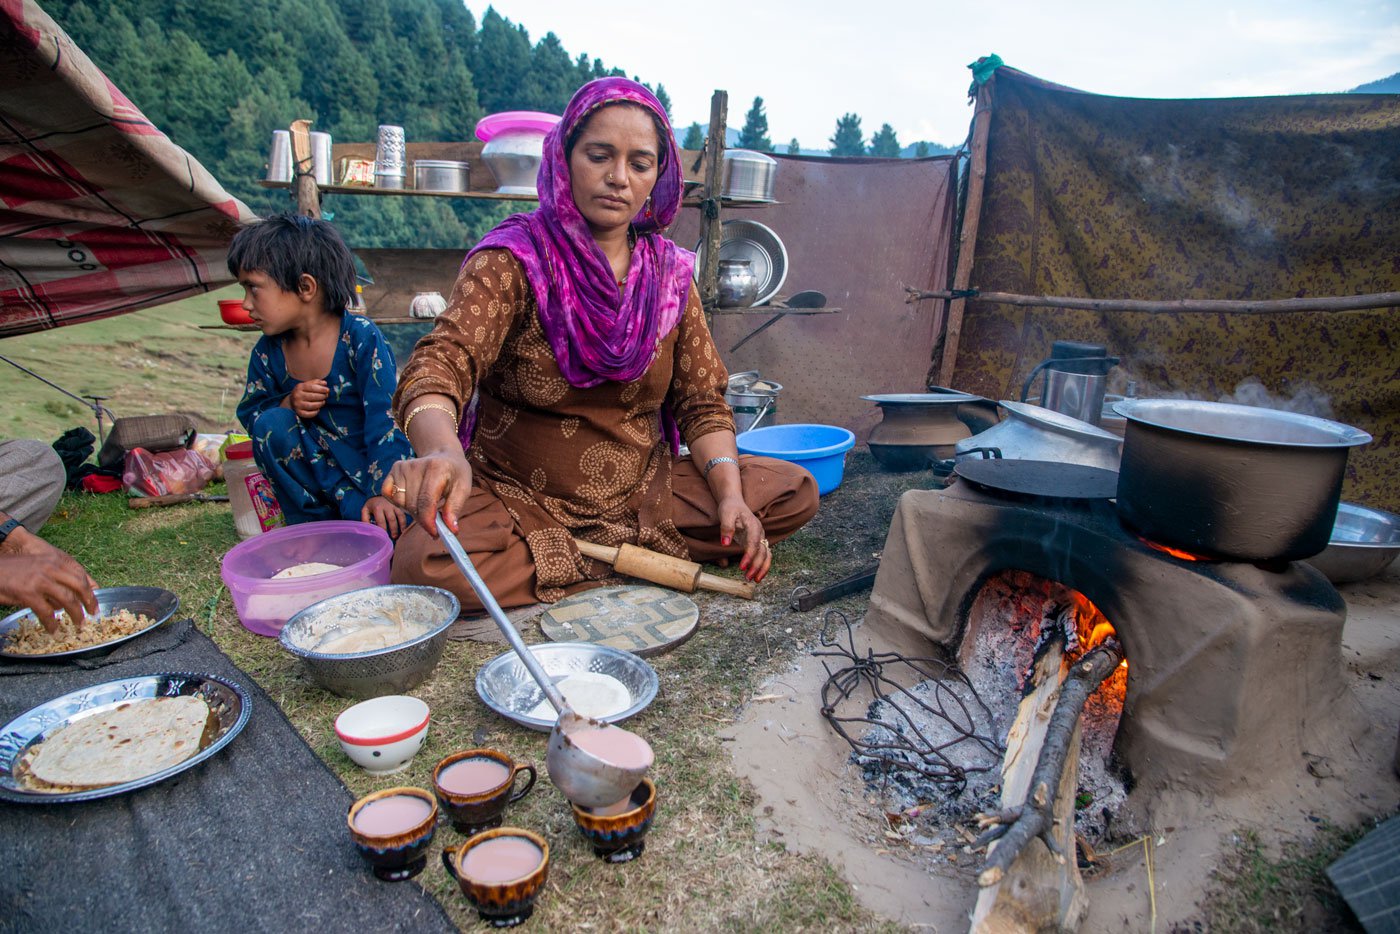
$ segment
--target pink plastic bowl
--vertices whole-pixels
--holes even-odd
[[[542,135],[547,133],[561,120],[560,116],[543,112],[513,111],[488,115],[479,121],[475,130],[476,136],[485,143],[495,137],[510,132],[537,132]]]
[[[393,544],[387,533],[373,524],[341,520],[302,523],[261,534],[236,545],[224,556],[220,575],[231,593],[241,624],[258,635],[277,636],[288,620],[300,610],[331,596],[367,587],[388,584]],[[310,562],[321,562],[340,566],[338,570],[296,578],[272,580],[273,575],[289,567]]]

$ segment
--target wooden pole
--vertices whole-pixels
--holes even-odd
[[[976,299],[990,303],[1090,310],[1105,312],[1134,312],[1157,313],[1170,312],[1260,314],[1351,311],[1381,308],[1400,307],[1400,292],[1371,293],[1359,295],[1269,300],[1200,300],[1184,299],[1163,301],[1028,295],[998,292],[977,292]],[[946,290],[925,291],[906,287],[908,303],[929,299],[953,299],[956,293]]]
[[[311,120],[299,119],[292,122],[290,126],[290,133],[293,164],[293,185],[297,202],[297,213],[316,219],[321,218],[319,189],[315,180],[313,158],[310,140]]]
[[[707,315],[717,302],[719,253],[722,230],[719,213],[722,184],[723,157],[727,119],[727,91],[717,89],[712,96],[708,135],[705,142],[704,157],[706,165],[704,196],[702,201],[701,240],[703,244],[703,263],[699,278],[701,300]]]
[[[981,210],[986,169],[988,139],[992,109],[992,78],[978,87],[969,160],[968,192],[959,244],[959,253],[953,284],[954,290],[966,290],[970,281]],[[942,358],[939,368],[938,386],[951,386],[958,350],[966,299],[955,297],[949,305]]]

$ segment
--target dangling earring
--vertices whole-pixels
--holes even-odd
[[[653,212],[651,206],[652,198],[649,194],[644,204],[644,217],[650,220],[653,216]]]

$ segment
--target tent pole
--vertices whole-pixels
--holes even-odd
[[[987,150],[992,102],[994,77],[978,86],[969,163],[968,192],[959,244],[958,260],[952,287],[954,291],[966,290],[970,280],[981,210],[986,169]],[[938,386],[951,386],[959,345],[966,298],[959,297],[952,300],[948,310],[942,357],[939,368]]]
[[[294,169],[293,179],[298,213],[314,219],[320,219],[320,192],[315,178],[310,136],[311,120],[299,119],[292,122],[290,126],[290,135]]]
[[[703,265],[699,273],[700,298],[708,320],[718,298],[718,274],[719,252],[722,236],[722,227],[719,219],[723,177],[723,158],[727,120],[727,91],[717,89],[712,96],[709,128],[704,147],[704,158],[706,165],[704,197],[701,203],[702,214],[700,222]]]

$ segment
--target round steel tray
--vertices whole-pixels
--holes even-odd
[[[75,691],[30,709],[0,728],[0,798],[17,803],[48,804],[91,800],[112,796],[155,784],[182,772],[215,755],[243,729],[251,715],[251,700],[244,687],[208,674],[162,673],[111,681]],[[214,712],[220,725],[211,743],[190,758],[161,771],[127,782],[79,791],[50,793],[23,788],[15,774],[21,759],[31,747],[72,723],[135,700],[199,694]]]
[[[22,660],[59,660],[109,652],[117,645],[151,632],[166,622],[179,610],[179,597],[170,591],[155,587],[122,586],[95,590],[99,608],[99,616],[110,616],[124,609],[136,614],[144,614],[155,621],[143,630],[96,645],[52,653],[36,654],[13,653],[0,648],[0,657]],[[9,635],[26,620],[34,619],[33,611],[26,609],[11,614],[0,621],[0,647],[8,643]]]
[[[620,723],[643,711],[656,696],[659,681],[655,670],[643,659],[629,652],[608,646],[577,642],[557,642],[529,646],[530,650],[545,672],[557,681],[570,674],[587,671],[608,675],[622,681],[634,702],[623,711],[599,719],[609,723]],[[476,680],[476,691],[489,708],[518,724],[543,732],[551,731],[555,719],[547,720],[526,715],[544,699],[544,694],[514,651],[509,651],[491,660],[479,670]]]

